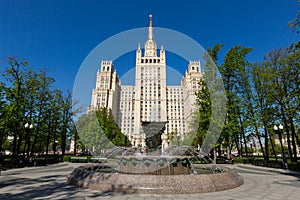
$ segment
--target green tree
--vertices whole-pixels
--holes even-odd
[[[17,156],[19,152],[18,147],[21,147],[18,144],[18,138],[23,139],[23,133],[22,124],[24,117],[24,98],[25,100],[24,91],[24,84],[25,80],[24,73],[26,73],[28,63],[24,60],[13,57],[9,57],[7,61],[7,66],[4,71],[3,75],[8,83],[4,86],[5,88],[5,93],[6,93],[5,97],[8,104],[6,110],[7,118],[6,125],[9,132],[8,134],[13,137],[12,146],[12,152],[15,157]]]
[[[234,111],[233,109],[234,114],[238,116],[238,128],[236,137],[241,141],[243,141],[244,146],[246,155],[248,154],[246,130],[246,120],[249,118],[247,114],[248,107],[249,103],[247,100],[247,95],[249,95],[250,91],[249,85],[250,81],[248,71],[251,66],[251,64],[247,61],[246,57],[252,50],[251,48],[247,48],[242,46],[236,46],[230,50],[229,53],[231,53],[230,60],[231,58],[231,65],[235,66],[236,71],[235,84],[234,82],[235,100],[236,106],[234,106]],[[242,155],[242,146],[241,144],[240,155],[241,157]]]
[[[226,101],[225,95],[222,91],[223,85],[221,77],[217,70],[216,63],[218,58],[218,54],[223,45],[217,43],[212,49],[208,48],[208,52],[203,55],[205,60],[205,70],[203,76],[199,82],[199,86],[200,90],[196,93],[197,97],[197,103],[199,107],[198,112],[195,112],[194,117],[194,121],[196,121],[198,129],[194,131],[194,138],[191,144],[196,147],[200,144],[202,153],[207,154],[213,149],[214,161],[216,161],[216,153],[215,149],[219,146],[218,137],[219,139],[219,132],[218,130],[222,129],[224,121],[222,113],[222,108]],[[214,114],[212,109],[219,111],[217,115],[212,117],[213,113]]]
[[[294,20],[293,18],[293,20],[288,22],[288,26],[293,28],[294,31],[295,29],[296,33],[300,33],[300,11],[299,11],[296,16]]]
[[[223,131],[222,136],[224,140],[224,144],[227,148],[227,153],[228,159],[231,154],[231,150],[234,143],[241,155],[242,151],[240,147],[240,138],[246,139],[244,130],[244,126],[243,122],[244,118],[240,116],[241,112],[239,107],[239,103],[240,99],[239,94],[243,92],[241,86],[239,77],[239,73],[242,72],[243,68],[248,64],[246,60],[245,56],[253,50],[251,48],[247,48],[240,46],[235,46],[229,50],[226,54],[224,59],[224,63],[219,67],[220,72],[222,76],[228,100],[227,103],[227,114]],[[239,136],[242,131],[242,137]]]
[[[50,96],[52,84],[54,83],[54,79],[50,77],[47,76],[47,72],[46,69],[41,69],[37,76],[38,84],[40,86],[36,92],[35,91],[36,99],[34,108],[36,113],[34,116],[34,119],[35,125],[32,143],[31,148],[30,155],[33,155],[38,140],[42,137],[41,132],[43,132],[45,126],[45,122],[43,118],[43,114],[48,112],[48,110],[46,106]]]
[[[296,43],[287,48],[275,50],[268,54],[267,61],[272,70],[273,78],[272,82],[273,90],[276,95],[273,95],[274,101],[276,118],[274,119],[274,123],[278,123],[283,122],[287,136],[288,148],[289,155],[293,161],[297,161],[297,147],[296,142],[298,141],[295,128],[296,127],[295,123],[299,115],[299,85],[300,53],[299,44]]]
[[[67,144],[66,143],[68,137],[71,137],[67,134],[70,133],[72,125],[72,115],[73,117],[72,108],[72,97],[71,92],[69,92],[65,95],[67,96],[62,96],[61,101],[62,102],[61,107],[62,116],[61,123],[61,143],[62,155],[66,154],[65,153],[66,147]]]
[[[109,149],[113,147],[113,145],[120,146],[131,146],[130,140],[123,134],[121,132],[119,128],[115,123],[114,118],[110,109],[104,107],[88,114],[85,114],[79,117],[76,123],[76,126],[80,139],[86,147],[88,151],[93,152],[93,154],[98,155],[102,152]]]
[[[70,137],[71,117],[73,114],[71,111],[71,94],[69,93],[64,96],[62,91],[54,88],[53,84],[55,80],[49,76],[46,68],[35,70],[28,65],[30,64],[23,59],[15,57],[9,57],[6,62],[2,76],[6,79],[5,84],[1,82],[0,87],[1,98],[0,99],[0,129],[1,133],[0,142],[1,149],[4,145],[8,149],[7,136],[13,136],[11,147],[12,151],[15,158],[22,153],[28,157],[34,153],[46,151],[48,155],[49,146],[52,146],[52,150],[56,153],[56,145],[58,140],[63,153],[66,148],[66,142]],[[27,123],[33,125],[34,129],[29,129],[24,126]]]

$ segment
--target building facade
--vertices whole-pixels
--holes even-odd
[[[96,87],[93,91],[91,104],[89,111],[95,110],[101,107],[106,107],[111,109],[116,122],[122,131],[131,141],[133,146],[138,147],[145,147],[146,136],[143,132],[142,127],[142,122],[164,122],[166,123],[164,132],[161,137],[162,141],[162,149],[168,146],[172,138],[184,138],[184,133],[190,130],[188,123],[191,118],[193,113],[196,108],[196,97],[195,92],[199,90],[198,82],[202,76],[200,62],[198,61],[190,61],[185,74],[182,79],[180,86],[167,86],[166,78],[166,54],[163,46],[158,50],[154,39],[152,23],[152,17],[150,14],[150,22],[148,30],[148,37],[143,50],[139,44],[136,52],[135,81],[135,85],[121,85],[117,74],[114,70],[112,61],[102,61],[100,68],[97,73]]]

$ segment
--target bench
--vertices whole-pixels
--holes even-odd
[[[91,158],[90,161],[94,163],[103,163],[107,162],[107,158]]]
[[[234,164],[234,159],[225,159],[225,164]]]
[[[72,162],[87,162],[87,157],[71,157],[70,160]]]

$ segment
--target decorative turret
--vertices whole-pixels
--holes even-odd
[[[101,71],[103,72],[108,71],[113,72],[114,70],[114,66],[111,60],[102,60],[101,65]]]
[[[163,46],[162,44],[160,51],[160,55],[161,63],[166,63],[165,51]]]
[[[140,62],[142,55],[142,51],[140,46],[140,42],[138,45],[138,48],[136,52],[136,58],[138,63],[140,63]]]
[[[188,71],[189,73],[194,72],[201,72],[200,65],[200,61],[190,61],[188,65]]]

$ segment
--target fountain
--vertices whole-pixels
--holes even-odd
[[[112,155],[106,155],[107,158],[114,158],[114,162],[95,164],[89,167],[81,167],[77,168],[69,175],[68,180],[70,183],[84,188],[88,188],[98,190],[102,192],[115,192],[127,194],[140,193],[163,194],[183,194],[211,192],[229,189],[237,187],[243,184],[243,180],[234,170],[224,167],[218,166],[211,164],[194,164],[200,162],[201,159],[204,160],[205,156],[200,154],[190,147],[186,146],[172,146],[164,152],[164,155],[156,156],[149,156],[136,154],[133,148],[123,149],[125,148],[117,148],[111,151]]]
[[[137,193],[148,193],[157,194],[170,193],[175,194],[211,192],[229,189],[243,185],[243,180],[236,172],[228,168],[209,164],[199,165],[192,162],[196,160],[194,156],[146,156],[124,155],[122,156],[115,156],[115,163],[104,163],[91,167],[80,167],[76,169],[69,175],[68,180],[70,183],[84,188],[88,188],[102,191],[103,192],[119,192],[128,194]]]
[[[142,193],[148,193],[161,194],[166,193],[175,194],[210,192],[229,189],[243,185],[243,179],[234,171],[228,168],[209,164],[200,165],[194,163],[204,161],[208,162],[206,155],[199,153],[195,149],[188,146],[170,146],[162,153],[160,148],[161,140],[161,135],[164,131],[166,122],[159,121],[155,118],[151,118],[150,122],[142,121],[142,130],[146,137],[146,143],[148,152],[144,154],[139,153],[133,148],[126,149],[119,147],[113,149],[104,156],[109,159],[113,158],[115,162],[102,163],[88,167],[80,167],[76,169],[69,175],[68,180],[71,184],[77,185],[81,187],[99,190],[103,192]],[[156,116],[155,113],[151,116]]]

